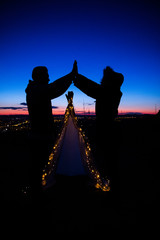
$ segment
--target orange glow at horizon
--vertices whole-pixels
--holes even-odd
[[[136,108],[133,107],[129,108],[119,108],[118,113],[121,114],[134,113],[151,114],[155,114],[155,110],[147,107],[142,109],[140,108]],[[18,110],[8,109],[1,109],[0,111],[0,115],[28,115],[28,110],[24,110],[16,109]],[[64,115],[65,113],[65,108],[56,108],[58,109],[53,109],[52,112],[53,115]],[[75,108],[75,113],[78,114],[84,114],[84,110],[81,108]],[[95,113],[95,112],[92,108],[89,112],[86,108],[85,114],[91,113],[89,114],[94,115]]]
[[[135,113],[150,114],[155,114],[155,110],[152,108],[146,107],[142,108],[138,107],[129,107],[131,108],[126,107],[128,108],[122,107],[118,109],[118,113],[120,114]]]
[[[7,110],[4,109],[2,110],[0,110],[0,115],[28,115],[28,110],[24,110],[26,111],[22,110],[18,110],[6,109]]]

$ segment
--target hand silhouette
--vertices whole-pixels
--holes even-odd
[[[75,59],[73,66],[72,72],[74,75],[75,78],[78,74],[78,72],[77,61]]]

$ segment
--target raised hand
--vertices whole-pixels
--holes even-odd
[[[75,77],[79,74],[78,73],[77,61],[75,59],[73,66],[72,73],[73,73]]]

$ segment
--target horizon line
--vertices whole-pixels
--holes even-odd
[[[140,115],[138,116],[143,115],[156,115],[159,113],[157,112],[158,113],[140,112],[126,112],[124,113],[118,113],[117,117],[118,116],[129,115]],[[0,112],[0,116],[30,116],[28,115],[30,114],[26,113],[23,114],[21,113],[17,114],[19,113],[12,114],[14,113],[10,114],[1,114]],[[96,116],[96,114],[94,113],[84,113],[86,114],[82,113],[75,113],[75,115],[86,116]],[[62,116],[66,114],[64,113],[58,113],[60,114],[56,113],[58,114],[51,114],[54,116]]]

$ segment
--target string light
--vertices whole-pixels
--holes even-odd
[[[51,173],[55,173],[57,164],[57,160],[61,149],[63,140],[67,126],[69,117],[71,115],[74,124],[78,131],[79,135],[80,148],[82,159],[87,170],[94,183],[95,188],[100,189],[103,191],[108,191],[110,190],[109,181],[106,177],[106,179],[102,178],[99,172],[96,167],[94,162],[90,145],[85,134],[82,130],[82,128],[79,128],[77,122],[77,118],[75,115],[74,109],[72,101],[73,97],[67,101],[69,102],[65,112],[64,121],[62,129],[61,134],[59,134],[54,146],[53,146],[51,154],[49,155],[49,159],[48,163],[43,171],[42,178],[42,186],[46,186],[47,182],[47,178],[49,177]]]
[[[91,177],[95,183],[95,187],[98,189],[101,189],[103,191],[110,191],[110,183],[109,179],[105,178],[107,179],[102,178],[100,174],[95,165],[92,154],[91,148],[88,141],[87,140],[84,133],[83,133],[81,128],[79,128],[79,136],[81,148],[82,156],[82,158]],[[82,150],[82,149],[85,149],[84,153]]]

